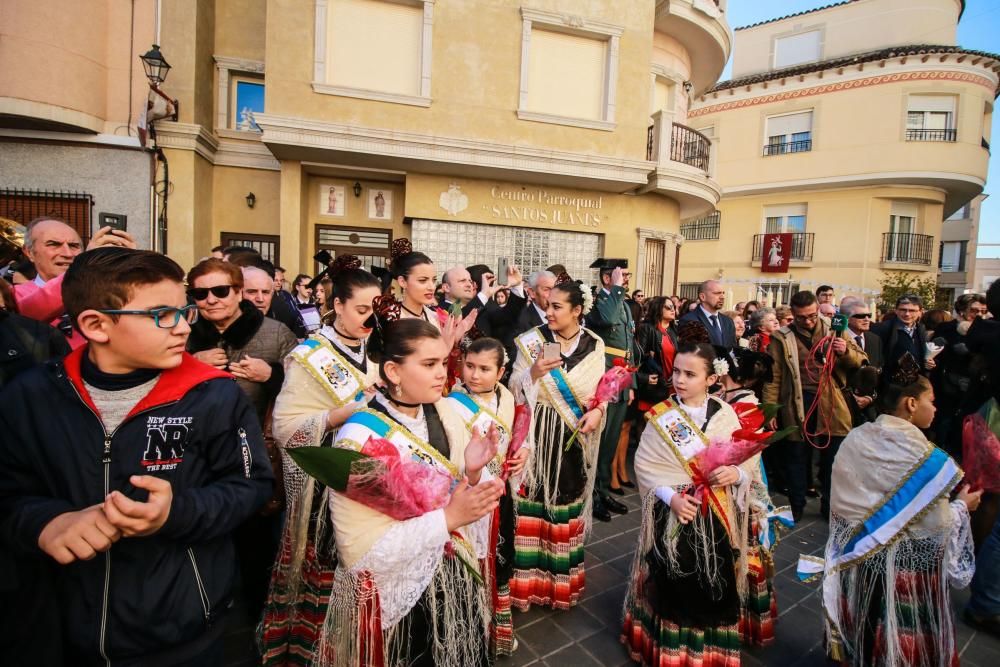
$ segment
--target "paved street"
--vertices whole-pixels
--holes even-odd
[[[526,613],[514,612],[514,627],[520,646],[514,656],[498,661],[499,667],[589,667],[599,665],[610,667],[632,664],[619,640],[623,599],[640,521],[638,494],[634,493],[623,498],[631,510],[629,514],[615,517],[610,523],[597,523],[586,551],[586,587],[581,604],[569,611],[560,612],[535,608]],[[752,667],[760,665],[787,667],[827,666],[822,644],[822,631],[818,585],[803,585],[795,578],[795,567],[799,553],[820,554],[825,543],[827,532],[825,523],[818,517],[818,501],[812,500],[800,525],[784,536],[776,552],[776,589],[780,617],[776,627],[776,640],[770,647],[743,651],[743,664]],[[1000,640],[971,629],[960,620],[956,626],[963,667],[995,667],[1000,664]],[[228,666],[254,664],[245,654],[251,628],[244,626],[235,630],[229,638]],[[960,612],[968,591],[953,591],[956,612]]]

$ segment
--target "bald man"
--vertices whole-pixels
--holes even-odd
[[[442,287],[443,297],[439,306],[449,312],[455,302],[464,310],[476,295],[476,287],[469,272],[465,267],[458,266],[448,269],[442,276]]]
[[[735,325],[732,319],[721,313],[725,300],[725,293],[721,283],[715,280],[708,280],[700,284],[698,297],[699,307],[681,317],[679,324],[691,321],[697,321],[704,325],[708,331],[712,344],[730,351],[737,345]]]
[[[77,256],[83,252],[82,240],[77,232],[63,221],[49,217],[33,219],[28,225],[25,234],[24,254],[33,262],[37,272],[36,280],[14,286],[15,298],[21,315],[58,326],[65,312],[61,293],[62,277]],[[105,227],[97,232],[87,246],[87,250],[105,246],[136,248],[135,240],[126,232]],[[68,336],[71,347],[76,348],[86,341],[77,331]]]

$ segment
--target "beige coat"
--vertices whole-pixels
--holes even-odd
[[[798,350],[794,335],[789,327],[783,327],[772,335],[768,351],[774,361],[772,382],[765,384],[763,388],[763,402],[781,404],[780,423],[782,427],[797,426],[799,431],[789,436],[790,440],[803,441],[802,428],[805,421],[805,414],[809,407],[803,404],[801,379],[799,375],[799,365]],[[852,429],[852,417],[843,389],[846,385],[847,379],[867,358],[865,354],[849,336],[842,333],[841,337],[847,341],[847,351],[836,359],[833,376],[834,382],[826,386],[820,397],[818,426],[821,432],[827,432],[836,436],[845,436]],[[817,325],[822,336],[830,334],[830,320],[820,317]],[[831,414],[830,423],[824,417]]]

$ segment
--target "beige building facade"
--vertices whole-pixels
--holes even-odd
[[[713,141],[710,175],[722,185],[723,198],[716,212],[681,225],[685,240],[680,255],[681,293],[691,297],[701,279],[722,278],[734,302],[755,298],[786,303],[791,292],[831,283],[839,294],[853,293],[876,299],[880,280],[890,272],[906,271],[921,277],[936,276],[943,247],[954,254],[943,235],[943,221],[977,198],[984,188],[989,157],[990,125],[997,90],[1000,57],[955,46],[955,32],[964,4],[956,0],[853,0],[735,30],[733,80],[721,82],[693,102],[686,122]],[[763,247],[765,233],[792,233],[788,271],[776,273],[762,271],[770,251]],[[968,224],[953,234],[974,234]]]
[[[68,221],[86,240],[101,223],[102,214],[124,215],[127,229],[144,248],[151,244],[153,221],[152,191],[154,156],[141,145],[138,126],[145,107],[149,86],[139,57],[151,47],[156,35],[156,0],[85,0],[62,2],[55,0],[4,0],[0,5],[0,224],[18,230],[37,215],[56,215]]]
[[[453,264],[496,263],[501,256],[529,271],[564,262],[576,277],[593,278],[588,266],[596,256],[628,257],[633,268],[633,284],[657,293],[673,290],[681,221],[713,211],[722,192],[709,173],[710,140],[690,129],[687,118],[690,99],[713,86],[728,59],[732,42],[722,3],[715,0],[633,0],[611,3],[594,0],[471,0],[459,3],[428,0],[194,0],[163,3],[161,49],[174,67],[163,90],[180,101],[178,122],[157,122],[157,135],[170,164],[169,254],[190,265],[219,243],[253,244],[292,273],[316,271],[312,255],[321,249],[356,254],[374,266],[386,262],[391,241],[405,236],[445,268]]]

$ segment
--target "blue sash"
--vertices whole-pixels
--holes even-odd
[[[549,372],[564,400],[573,412],[577,419],[581,419],[585,413],[584,407],[580,405],[569,384],[568,380],[561,368],[555,368]]]

